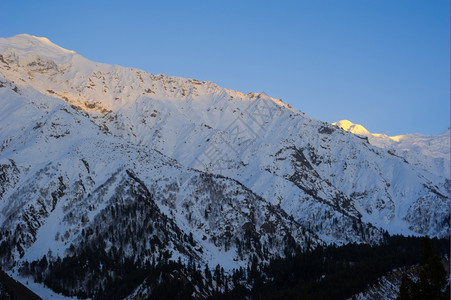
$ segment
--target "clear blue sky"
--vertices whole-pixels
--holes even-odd
[[[90,60],[139,68],[155,74],[165,74],[213,81],[222,86],[244,92],[264,92],[318,119],[329,122],[347,119],[365,126],[368,130],[392,135],[418,132],[426,134],[436,134],[446,131],[450,122],[450,0],[358,0],[260,1],[211,0],[169,1],[44,1],[0,0],[0,37],[8,37],[22,33],[46,37],[62,47],[76,51]]]

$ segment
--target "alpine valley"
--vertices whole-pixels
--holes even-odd
[[[23,34],[9,38],[0,38],[0,259],[2,269],[43,298],[54,299],[69,297],[102,299],[123,298],[135,299],[160,298],[259,297],[254,290],[277,276],[263,270],[272,263],[301,254],[311,254],[329,247],[352,245],[381,246],[394,236],[428,236],[440,239],[449,237],[449,132],[436,136],[410,135],[394,137],[373,134],[348,121],[340,121],[335,125],[316,120],[284,103],[261,93],[246,94],[220,87],[211,82],[152,74],[137,69],[92,62],[43,38]],[[314,282],[326,277],[324,272],[317,275]]]

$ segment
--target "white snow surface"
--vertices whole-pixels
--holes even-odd
[[[366,136],[371,144],[380,148],[387,149],[404,158],[411,163],[416,165],[432,173],[445,177],[449,177],[450,171],[450,129],[439,135],[425,135],[417,133],[393,136],[388,136],[384,134],[375,133],[371,133],[361,125],[353,123],[347,120],[342,120],[332,124],[352,133],[359,135]]]

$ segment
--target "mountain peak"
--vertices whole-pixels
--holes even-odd
[[[45,37],[39,37],[27,34],[20,34],[15,36],[7,38],[0,38],[0,52],[2,52],[4,56],[8,56],[17,61],[24,60],[22,59],[29,60],[33,56],[44,58],[55,62],[56,63],[68,63],[76,53],[75,51],[65,49],[55,44]]]
[[[28,40],[37,40],[43,43],[50,44],[48,45],[53,45],[57,46],[55,44],[51,42],[48,38],[44,37],[39,37],[28,34],[19,34],[14,37],[19,38],[20,38]]]
[[[61,51],[65,53],[75,53],[75,51],[65,49],[55,44],[45,37],[39,37],[28,34],[21,34],[8,38],[0,38],[0,45],[8,44],[13,45],[17,48],[22,49],[26,49],[31,50],[31,48],[39,47],[43,47],[50,48]]]
[[[342,120],[331,124],[341,128],[346,131],[348,131],[355,134],[364,135],[369,135],[370,133],[366,128],[359,124],[355,124],[348,120]]]

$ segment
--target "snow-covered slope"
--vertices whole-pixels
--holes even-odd
[[[38,259],[52,248],[52,254],[64,256],[71,244],[83,245],[88,229],[105,238],[106,248],[118,237],[105,237],[113,215],[110,206],[119,205],[113,211],[129,211],[136,198],[143,199],[154,218],[152,228],[161,228],[160,223],[172,224],[165,229],[155,230],[153,235],[165,240],[165,246],[154,254],[172,250],[174,257],[192,258],[211,264],[219,263],[229,269],[244,265],[251,255],[257,255],[261,261],[282,254],[292,237],[303,249],[322,243],[377,242],[385,230],[391,233],[446,236],[449,228],[448,197],[449,178],[444,177],[446,165],[438,163],[432,168],[368,143],[367,139],[314,119],[265,94],[245,94],[220,87],[213,83],[162,75],[154,75],[135,69],[92,62],[71,51],[60,48],[44,38],[21,35],[0,40],[0,218],[3,265],[10,266],[15,259],[30,260]],[[129,252],[150,258],[144,242]],[[131,228],[147,226],[137,218]],[[185,237],[191,233],[195,242],[191,243]],[[439,149],[447,141],[436,141]],[[361,133],[362,128],[349,126]]]
[[[342,120],[333,124],[345,130],[358,135],[366,136],[371,144],[380,148],[386,149],[404,158],[410,163],[421,167],[425,170],[438,175],[448,178],[450,173],[450,128],[442,134],[436,135],[409,134],[394,136],[388,136],[384,134],[371,133],[361,125],[353,123],[347,120]]]
[[[43,95],[30,87],[19,87],[5,79],[0,79],[0,109],[1,125],[0,138],[3,142],[0,153],[1,200],[0,205],[1,259],[3,268],[14,267],[23,262],[39,260],[45,255],[50,259],[85,251],[90,242],[98,243],[102,238],[107,252],[119,240],[124,257],[140,257],[142,264],[166,253],[173,253],[169,256],[186,262],[194,260],[201,264],[220,265],[228,270],[246,265],[250,257],[256,255],[261,262],[284,254],[288,242],[294,239],[297,246],[306,249],[321,243],[314,233],[288,217],[282,209],[273,206],[235,180],[185,168],[172,159],[154,150],[128,142],[107,132],[92,121],[89,115],[62,100]],[[149,245],[158,241],[156,250]],[[130,231],[130,228],[142,228],[138,231]],[[112,236],[109,230],[116,228]],[[135,217],[130,219],[130,210]],[[125,241],[120,237],[129,236]]]
[[[436,216],[437,211],[424,212],[420,217],[412,209],[430,210],[425,208],[425,201],[434,206],[446,206],[447,191],[444,178],[417,168],[393,155],[371,146],[364,140],[337,130],[325,123],[317,121],[264,94],[244,94],[219,87],[213,83],[146,73],[138,70],[90,62],[73,52],[62,49],[45,39],[22,35],[0,41],[2,56],[2,76],[21,84],[31,86],[40,92],[66,101],[89,113],[98,125],[129,142],[157,150],[189,167],[226,176],[237,180],[273,204],[279,205],[298,221],[317,230],[324,239],[353,240],[333,231],[341,226],[327,226],[327,220],[350,225],[353,217],[369,222],[395,233],[444,234],[447,230],[440,225],[447,214]],[[325,226],[323,230],[316,228],[319,224]],[[52,49],[48,55],[46,48]]]

